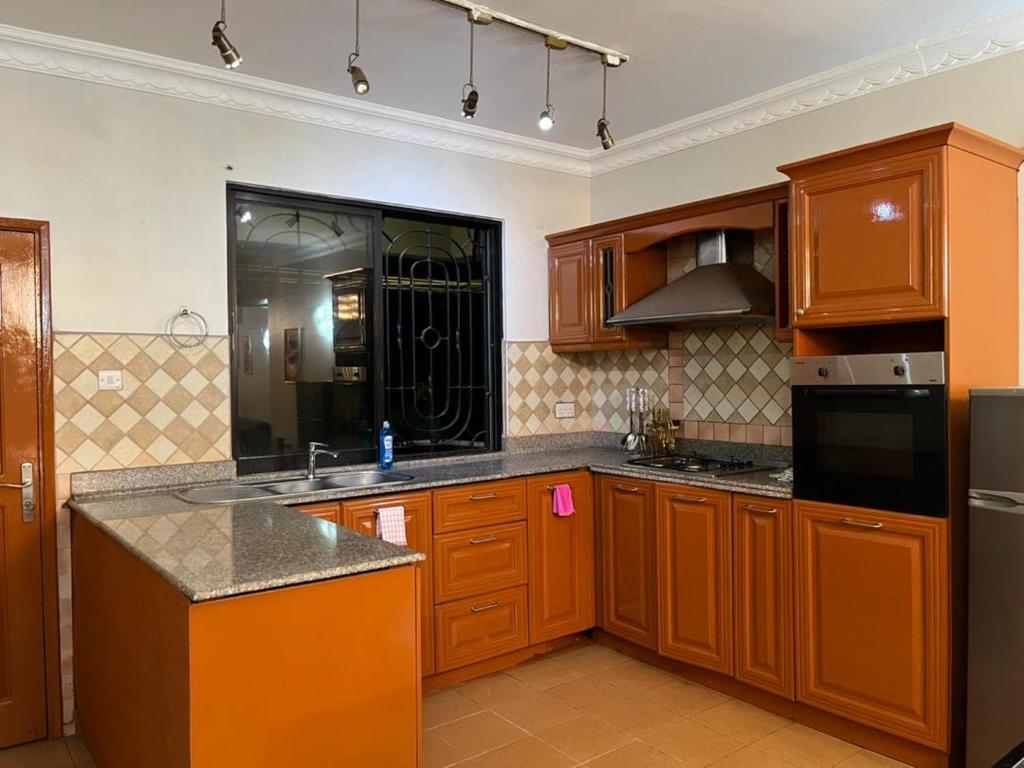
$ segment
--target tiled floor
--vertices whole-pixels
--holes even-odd
[[[23,746],[0,750],[0,768],[96,768],[96,765],[80,738],[74,736],[61,740],[45,741],[37,742]]]
[[[896,768],[904,764],[864,750],[670,674],[599,645],[584,646],[427,696],[424,703],[426,768],[457,765],[461,768],[567,768],[586,765],[595,768],[671,768],[709,766],[716,768]]]

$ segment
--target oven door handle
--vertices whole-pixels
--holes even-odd
[[[851,398],[858,398],[877,397],[897,399],[918,399],[930,397],[931,393],[928,389],[918,388],[850,388],[839,389],[832,387],[814,387],[803,390],[806,397],[821,397],[825,396]]]

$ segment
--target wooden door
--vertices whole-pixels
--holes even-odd
[[[797,699],[841,716],[939,749],[948,750],[950,661],[949,584],[946,520],[798,501],[794,503],[796,525]]]
[[[734,622],[735,676],[741,681],[790,699],[794,697],[793,648],[793,615],[792,514],[791,501],[738,494],[733,496],[735,618]]]
[[[42,527],[43,476],[42,423],[51,423],[42,406],[43,376],[50,375],[48,327],[41,313],[45,296],[44,275],[48,230],[45,224],[0,219],[0,443],[0,512],[3,524],[0,528],[0,577],[3,587],[0,600],[0,748],[47,736],[45,663],[44,658]],[[32,483],[28,489],[17,488],[24,482]]]
[[[942,318],[945,306],[945,225],[942,198],[945,171],[944,150],[929,150],[878,162],[858,165],[795,180],[792,189],[793,242],[792,261],[795,327],[859,324],[877,322]]]
[[[653,650],[658,647],[658,613],[656,559],[657,542],[653,484],[624,477],[602,476],[600,484],[601,514],[601,557],[603,628],[608,632]]]
[[[549,341],[552,346],[563,344],[584,344],[592,341],[592,278],[590,241],[581,241],[551,248],[549,252]]]
[[[728,493],[659,483],[657,490],[658,525],[659,621],[660,626],[659,651],[662,655],[729,675],[733,674],[732,607],[731,499]]]
[[[593,340],[598,343],[619,342],[625,338],[626,330],[624,326],[611,326],[606,324],[607,319],[626,307],[624,271],[624,237],[620,235],[594,240],[592,246],[592,287],[591,294],[593,325]]]
[[[433,603],[432,514],[431,496],[429,492],[377,497],[343,502],[341,516],[343,525],[370,537],[377,537],[377,510],[383,507],[402,505],[405,509],[405,520],[407,541],[410,548],[427,555],[427,559],[417,564],[420,574],[421,600],[422,670],[424,676],[433,674],[435,668],[434,647]]]
[[[531,644],[553,639],[589,629],[595,625],[595,533],[591,474],[585,470],[530,478],[527,487],[528,510],[529,608],[529,631]],[[557,517],[553,510],[553,486],[566,483],[572,490],[575,513],[567,517]]]

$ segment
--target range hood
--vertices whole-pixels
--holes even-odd
[[[696,232],[697,266],[682,276],[628,307],[606,321],[610,325],[737,324],[774,322],[775,285],[756,270],[753,264],[754,232],[748,229],[718,229]]]

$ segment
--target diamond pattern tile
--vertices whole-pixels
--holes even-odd
[[[60,334],[54,338],[54,354],[57,463],[58,473],[230,459],[230,427],[228,338],[212,337],[196,349],[178,350],[165,336],[113,334]],[[102,369],[123,370],[123,389],[119,391],[98,391],[97,372]]]

